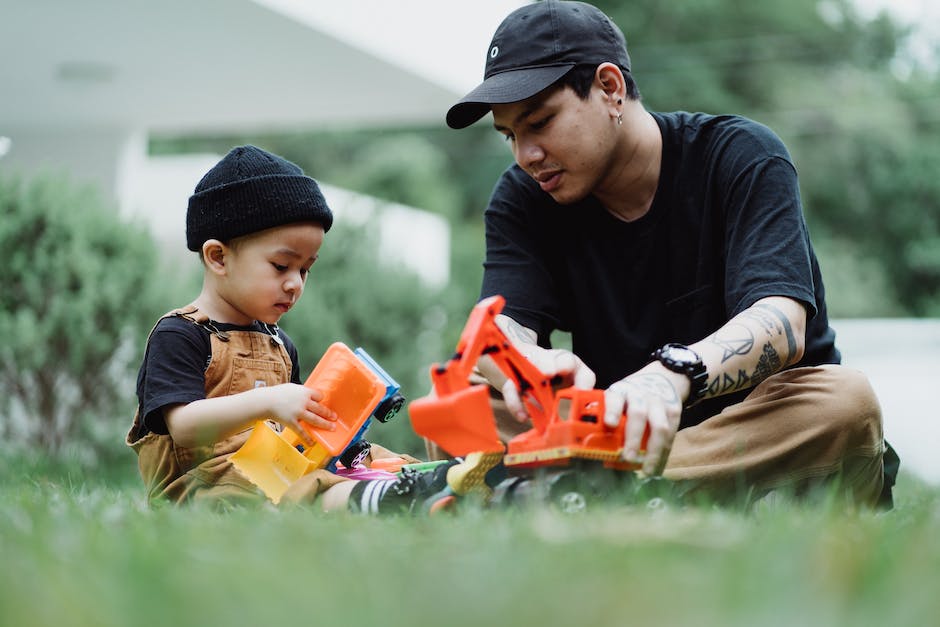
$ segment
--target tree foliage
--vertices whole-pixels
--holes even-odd
[[[384,263],[378,258],[375,233],[363,228],[337,223],[326,236],[317,261],[310,273],[303,297],[280,324],[298,347],[302,379],[309,374],[332,342],[343,342],[352,349],[362,346],[402,387],[402,394],[410,401],[429,392],[428,366],[445,356],[441,342],[443,328],[447,320],[447,311],[439,304],[441,297],[437,291],[423,285],[415,275]],[[411,430],[406,411],[402,412],[392,422],[373,425],[375,440],[390,448],[409,453],[422,453],[423,447]]]
[[[635,74],[648,109],[680,109],[747,115],[773,128],[789,146],[800,174],[804,205],[827,283],[831,313],[837,316],[936,315],[940,298],[936,266],[940,199],[935,173],[940,154],[937,110],[940,94],[936,77],[918,68],[905,77],[893,71],[911,33],[883,14],[870,21],[862,20],[850,0],[797,0],[785,3],[757,3],[728,0],[690,0],[679,5],[646,0],[599,0],[597,4],[625,29]]]
[[[786,3],[746,2],[739,0],[688,0],[676,4],[655,0],[595,0],[626,33],[635,77],[650,110],[685,110],[746,115],[775,129],[790,149],[800,174],[804,207],[826,280],[831,314],[838,316],[936,315],[940,292],[936,278],[937,224],[940,220],[935,174],[940,152],[940,85],[935,74],[904,57],[911,28],[899,26],[886,15],[862,20],[851,0],[795,0]],[[444,214],[453,220],[453,281],[446,295],[450,311],[466,311],[477,296],[483,254],[481,216],[494,182],[512,157],[486,120],[460,132],[444,128],[442,123],[423,128],[346,131],[313,131],[261,138],[325,181]],[[227,138],[177,138],[164,141],[164,147],[204,149],[214,141],[221,153],[233,143]]]
[[[139,356],[140,337],[154,320],[156,252],[151,238],[143,228],[120,221],[92,189],[76,187],[64,180],[45,176],[28,183],[15,179],[0,179],[0,262],[5,270],[0,275],[0,377],[4,392],[0,398],[0,437],[6,442],[39,447],[54,454],[63,450],[70,441],[90,447],[120,436],[118,425],[129,425],[131,407],[128,392],[133,390],[132,370]]]

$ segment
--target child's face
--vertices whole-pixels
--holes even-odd
[[[233,319],[227,321],[237,324],[249,324],[253,319],[273,325],[301,298],[309,271],[316,259],[324,236],[324,229],[317,223],[297,223],[269,229],[234,240],[229,244],[225,262],[225,279],[219,294],[232,309]]]

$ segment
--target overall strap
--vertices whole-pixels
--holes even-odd
[[[228,332],[220,330],[214,324],[206,313],[202,311],[194,304],[191,304],[167,313],[161,319],[168,317],[178,317],[186,320],[204,328],[223,342],[228,342],[230,338]]]

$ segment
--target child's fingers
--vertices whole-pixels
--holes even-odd
[[[294,431],[300,438],[306,447],[314,446],[316,443],[306,430],[302,425],[303,421],[298,419],[284,425]]]
[[[308,411],[300,419],[316,428],[332,431],[336,429],[336,416],[331,411],[328,417],[323,416],[313,412]]]
[[[317,416],[330,421],[336,421],[338,418],[337,414],[328,407],[314,400],[309,400],[306,405],[306,411]]]
[[[320,390],[316,388],[308,388],[304,386],[308,392],[310,400],[317,401],[321,401],[325,397],[324,393]]]

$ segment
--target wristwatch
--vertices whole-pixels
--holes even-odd
[[[686,375],[690,382],[690,390],[683,407],[690,407],[700,400],[706,392],[708,387],[707,378],[707,370],[699,355],[693,350],[687,346],[675,343],[669,343],[652,353],[651,357],[661,363],[669,370]]]

